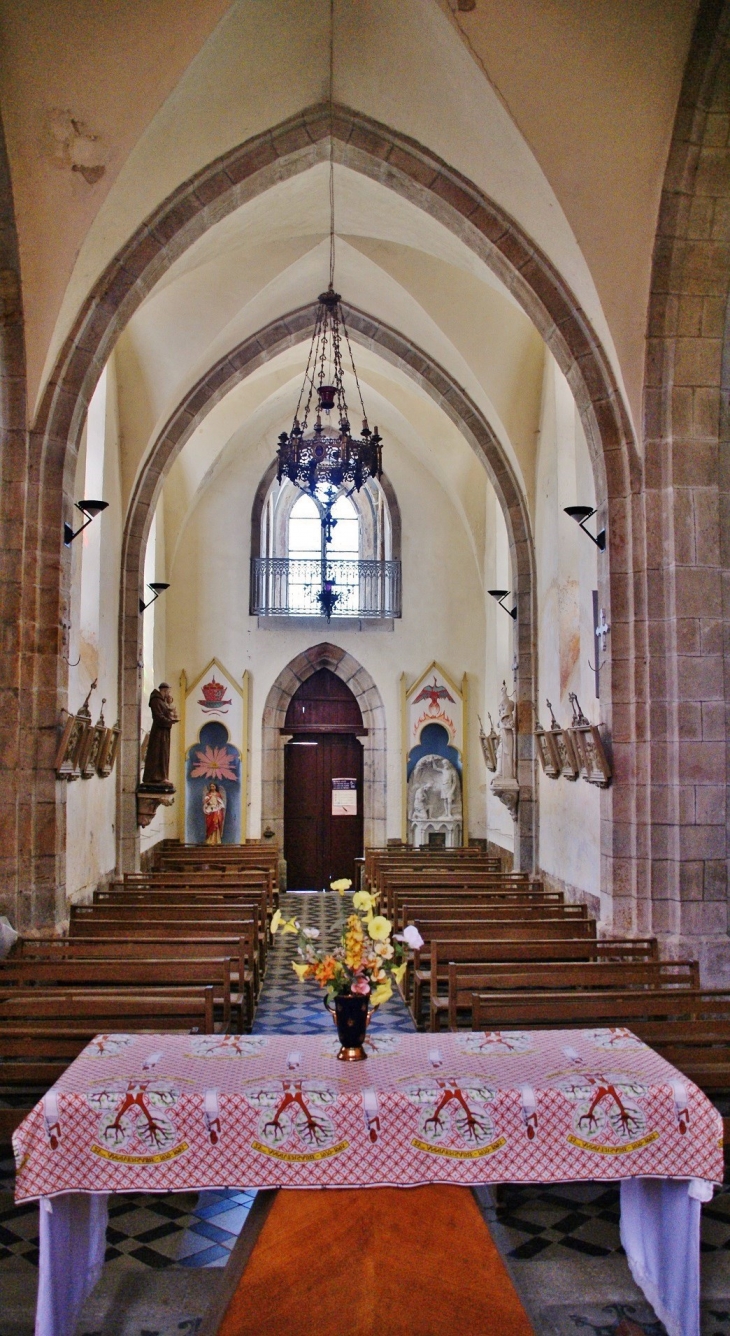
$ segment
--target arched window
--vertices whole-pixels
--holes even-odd
[[[400,616],[400,562],[392,559],[393,527],[386,493],[376,479],[371,479],[358,491],[342,489],[339,493],[328,487],[317,488],[314,495],[302,492],[287,479],[280,484],[275,478],[259,490],[258,520],[254,517],[254,541],[258,541],[260,555],[252,554],[251,612],[261,616],[321,616],[325,610],[321,595],[327,582],[337,596],[330,612],[334,618],[379,618]]]

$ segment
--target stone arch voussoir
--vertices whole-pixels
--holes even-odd
[[[62,520],[70,516],[76,453],[88,403],[112,347],[135,310],[178,256],[218,220],[278,182],[328,158],[331,144],[337,160],[380,181],[413,201],[458,235],[503,279],[537,327],[571,383],[593,458],[600,521],[609,529],[609,560],[613,538],[630,550],[635,511],[630,501],[638,486],[638,454],[618,387],[600,340],[562,276],[518,224],[477,187],[424,146],[349,108],[320,104],[238,146],[181,183],[127,241],[92,288],[64,344],[43,395],[30,438],[30,474],[40,480],[37,523],[33,531],[35,566],[52,573],[31,653],[48,655],[48,607],[63,608],[70,582],[70,560],[61,545]],[[56,649],[52,673],[44,669],[44,679],[55,684],[34,701],[33,725],[37,737],[56,726],[57,702],[67,691],[67,665]],[[601,597],[610,617],[613,598],[633,616],[633,572],[610,566],[601,582]],[[269,349],[292,333],[282,321],[259,336],[259,346],[228,355],[249,362],[253,353],[265,360]],[[119,769],[121,824],[129,829],[130,786],[137,778],[129,748]],[[121,639],[134,640],[131,620],[136,618],[135,593],[128,584],[122,590],[121,620],[130,623]],[[35,780],[48,788],[53,778],[51,761],[44,752]],[[122,726],[129,737],[131,721],[130,692],[123,690]],[[521,609],[520,657],[527,653],[524,616],[527,593],[518,594]],[[525,547],[518,541],[513,555],[518,573],[530,563]],[[64,857],[56,838],[56,883],[64,884]],[[133,522],[144,534],[149,516],[139,506]],[[123,678],[133,675],[138,696],[138,668],[128,663],[121,666]],[[200,406],[192,396],[187,403],[188,423],[194,421]],[[221,384],[237,368],[219,366]],[[612,848],[612,833],[604,831],[603,848]],[[610,824],[611,790],[603,803]],[[181,416],[176,429],[182,437],[187,425]],[[610,663],[602,680],[609,683]]]
[[[317,307],[313,304],[277,320],[220,359],[190,391],[160,433],[139,476],[130,503],[123,538],[120,625],[120,707],[121,729],[119,760],[121,795],[119,830],[121,866],[127,871],[137,865],[136,791],[139,772],[139,746],[141,629],[138,611],[147,536],[165,476],[192,433],[219,400],[263,362],[312,335]],[[536,629],[534,548],[527,505],[518,482],[489,423],[457,383],[426,354],[389,327],[350,306],[344,306],[352,339],[373,349],[412,378],[440,406],[467,439],[487,470],[503,510],[510,548],[514,591],[517,602],[517,698],[522,717],[519,765],[521,794],[515,854],[517,866],[532,869],[536,858],[537,828],[535,757],[531,725],[536,675]]]

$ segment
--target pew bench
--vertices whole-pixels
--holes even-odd
[[[448,1030],[456,1030],[459,1025],[471,1027],[472,996],[476,990],[505,993],[520,990],[558,991],[572,989],[584,992],[594,989],[681,989],[698,990],[700,985],[698,962],[597,960],[584,962],[510,963],[453,961],[448,944],[433,943],[431,950],[431,965],[439,982],[446,981],[446,995],[431,989],[428,1027],[433,1031],[441,1029],[441,1019],[446,1018]]]

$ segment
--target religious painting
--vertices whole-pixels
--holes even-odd
[[[101,777],[106,777],[110,775],[115,763],[118,750],[120,734],[120,726],[118,722],[114,727],[106,729],[99,751],[97,762],[97,774]]]
[[[580,765],[571,730],[558,727],[551,730],[551,735],[558,754],[562,776],[572,782],[578,779],[580,774]]]
[[[490,725],[490,730],[489,734],[485,734],[480,718],[480,742],[486,767],[491,772],[495,772],[497,768],[497,745],[499,740],[499,736],[494,728],[493,722],[490,714],[488,714]]]
[[[72,779],[79,778],[80,772],[79,762],[82,748],[85,746],[88,734],[92,728],[90,719],[84,716],[76,715],[68,715],[62,733],[57,753],[55,765],[56,774],[59,778]]]
[[[575,693],[569,693],[569,698],[573,712],[573,718],[569,732],[572,738],[577,760],[582,777],[590,783],[606,788],[610,784],[611,768],[604,749],[599,727],[591,724],[585,716]]]
[[[588,782],[601,787],[608,787],[612,774],[610,765],[606,756],[599,728],[595,725],[586,724],[571,729],[579,759],[581,775]]]
[[[82,778],[90,778],[96,773],[100,752],[107,730],[102,715],[97,723],[88,728],[80,750],[79,759],[79,770]]]
[[[553,731],[545,731],[538,722],[534,733],[538,755],[544,774],[553,779],[558,779],[561,775],[562,765]]]
[[[430,844],[433,834],[443,835],[446,847],[458,847],[464,842],[466,825],[463,785],[466,677],[459,688],[435,661],[409,689],[404,688],[404,720],[407,739],[405,812],[406,842],[417,847]]]
[[[198,740],[187,751],[185,765],[185,785],[186,807],[185,839],[187,843],[212,845],[241,843],[240,821],[241,757],[239,749],[231,744],[227,726],[221,722],[211,720],[202,727]]]
[[[246,777],[248,734],[248,672],[239,683],[218,659],[213,658],[202,672],[189,683],[185,671],[180,676],[181,741],[179,782],[185,796],[181,817],[180,838],[187,842],[214,845],[221,843],[237,843],[245,839]]]

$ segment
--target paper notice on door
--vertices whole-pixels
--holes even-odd
[[[332,778],[332,816],[357,816],[357,780],[353,778]]]

